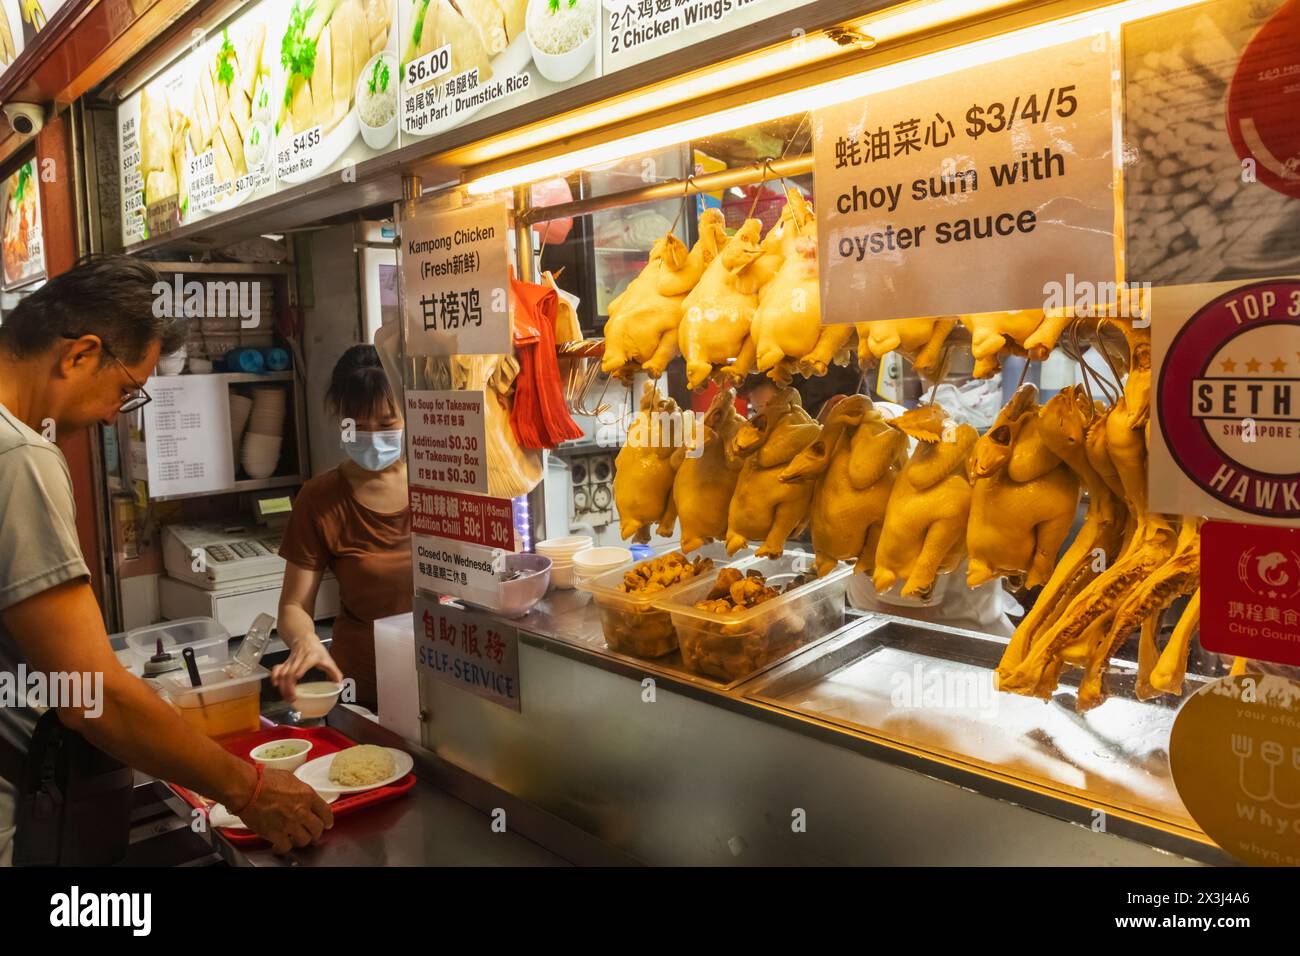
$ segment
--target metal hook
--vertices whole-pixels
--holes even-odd
[[[1088,398],[1089,414],[1089,421],[1096,417],[1096,400],[1092,386],[1095,373],[1090,369],[1083,356],[1083,351],[1079,341],[1079,332],[1082,321],[1076,318],[1069,326],[1068,333],[1069,345],[1065,346],[1065,350],[1068,356],[1078,364],[1083,385]],[[1111,396],[1106,392],[1106,396],[1109,400]],[[1101,388],[1100,379],[1097,386]]]
[[[1032,360],[1026,357],[1017,385],[1017,390],[1023,386]]]
[[[930,405],[934,405],[936,401],[937,389],[946,377],[948,371],[952,348],[952,344],[945,344],[941,354],[938,372],[931,390],[930,397],[926,404]]]
[[[1114,377],[1117,395],[1123,395],[1123,387],[1124,373],[1119,370],[1109,349],[1104,340],[1104,329],[1107,323],[1113,323],[1119,330],[1121,335],[1125,335],[1123,330],[1116,321],[1108,317],[1101,318],[1098,324],[1097,345]]]
[[[673,235],[687,206],[689,200],[694,178],[694,172],[687,174],[683,182],[683,196],[677,214],[672,223],[667,233],[669,235]]]
[[[756,186],[754,196],[749,210],[745,219],[753,218],[753,215],[763,191],[763,187],[772,175],[771,166],[772,161],[770,157],[764,159],[762,165],[762,177]]]

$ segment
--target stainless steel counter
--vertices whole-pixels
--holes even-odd
[[[355,741],[397,747],[413,754],[417,785],[405,795],[340,818],[319,844],[278,857],[266,846],[239,847],[215,831],[197,835],[220,861],[233,866],[281,867],[400,866],[493,866],[536,867],[582,865],[636,865],[634,860],[575,827],[545,813],[403,741],[370,720],[338,706],[327,722]],[[159,783],[159,795],[183,821],[191,819],[191,808]]]
[[[1196,830],[1173,794],[1163,762],[1171,709],[1117,699],[1082,719],[1074,715],[1067,695],[1049,704],[998,695],[998,714],[981,712],[990,702],[977,698],[956,709],[896,711],[890,696],[898,675],[922,667],[945,668],[960,679],[984,676],[1001,650],[998,639],[880,617],[856,618],[744,679],[725,684],[686,671],[677,653],[649,662],[612,651],[605,645],[599,610],[585,593],[563,590],[518,620],[523,713],[509,710],[420,674],[424,748],[411,746],[369,720],[337,707],[329,721],[354,740],[399,746],[414,755],[419,783],[409,796],[343,820],[320,846],[277,858],[266,849],[243,851],[215,835],[208,838],[217,856],[232,865],[345,865],[727,863],[799,864],[804,863],[1177,865],[1232,862]],[[493,833],[490,823],[499,810],[508,821],[506,834]],[[791,826],[792,816],[810,821],[806,830]]]
[[[987,675],[1002,646],[997,639],[878,616],[858,618],[741,681],[724,684],[685,671],[676,653],[650,662],[613,652],[605,645],[598,610],[583,592],[555,592],[519,621],[523,713],[516,714],[421,674],[425,747],[456,765],[650,863],[958,863],[1128,865],[1226,864],[1233,861],[1194,827],[1171,788],[1164,763],[1170,707],[1118,699],[1079,719],[1067,693],[1051,703],[998,695],[999,714],[980,714],[986,700],[965,709],[889,714],[891,678],[923,664],[964,679]],[[793,812],[819,824],[793,837],[789,821]]]

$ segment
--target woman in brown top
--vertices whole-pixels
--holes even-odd
[[[401,457],[404,421],[373,346],[361,345],[350,348],[336,364],[327,396],[328,407],[339,416],[343,448],[349,457],[338,467],[308,480],[297,496],[280,552],[286,563],[278,620],[279,634],[292,651],[287,661],[273,669],[271,678],[285,699],[293,700],[297,681],[310,669],[316,666],[337,682],[349,677],[356,681],[356,702],[375,709],[377,702],[373,621],[412,610],[411,529],[406,467]],[[339,583],[341,610],[334,622],[331,650],[327,652],[315,631],[312,611],[323,574],[332,569]]]

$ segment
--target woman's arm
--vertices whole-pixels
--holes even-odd
[[[316,634],[313,614],[320,585],[324,572],[311,570],[287,560],[278,612],[277,630],[280,637],[290,649],[290,656],[286,662],[273,668],[271,674],[273,683],[286,700],[294,701],[297,680],[313,667],[321,668],[332,680],[342,681],[343,675]]]

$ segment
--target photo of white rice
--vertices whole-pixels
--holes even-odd
[[[367,74],[363,74],[359,85],[357,101],[361,123],[373,128],[381,128],[397,114],[398,73],[395,59],[384,54],[372,63]]]
[[[559,55],[572,51],[584,43],[595,32],[598,12],[596,0],[534,0],[529,6],[527,28],[530,39],[535,49],[550,55]]]

